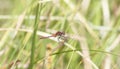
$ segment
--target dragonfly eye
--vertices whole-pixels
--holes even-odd
[[[66,33],[62,32],[57,33],[60,35],[58,36],[61,36],[66,35],[64,34]]]

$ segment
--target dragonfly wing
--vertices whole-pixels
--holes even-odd
[[[40,37],[40,39],[43,39],[48,38],[53,36],[48,36],[46,37]]]

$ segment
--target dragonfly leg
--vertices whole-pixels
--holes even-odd
[[[59,42],[62,41],[66,42],[68,38],[64,36],[59,36],[58,39]]]
[[[61,37],[60,35],[58,38],[58,41],[60,41]]]

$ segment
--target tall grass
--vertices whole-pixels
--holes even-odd
[[[33,69],[34,63],[34,56],[35,52],[36,40],[36,36],[38,27],[40,14],[41,10],[40,7],[43,7],[38,4],[36,10],[37,8],[36,12],[36,16],[34,26],[33,36],[31,37],[33,37],[32,40],[31,55],[30,62],[29,69]]]

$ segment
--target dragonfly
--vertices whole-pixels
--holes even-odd
[[[40,39],[43,39],[53,37],[58,37],[58,40],[62,38],[63,40],[65,37],[65,33],[60,31],[57,31],[57,32],[49,36],[44,37],[40,37]]]

